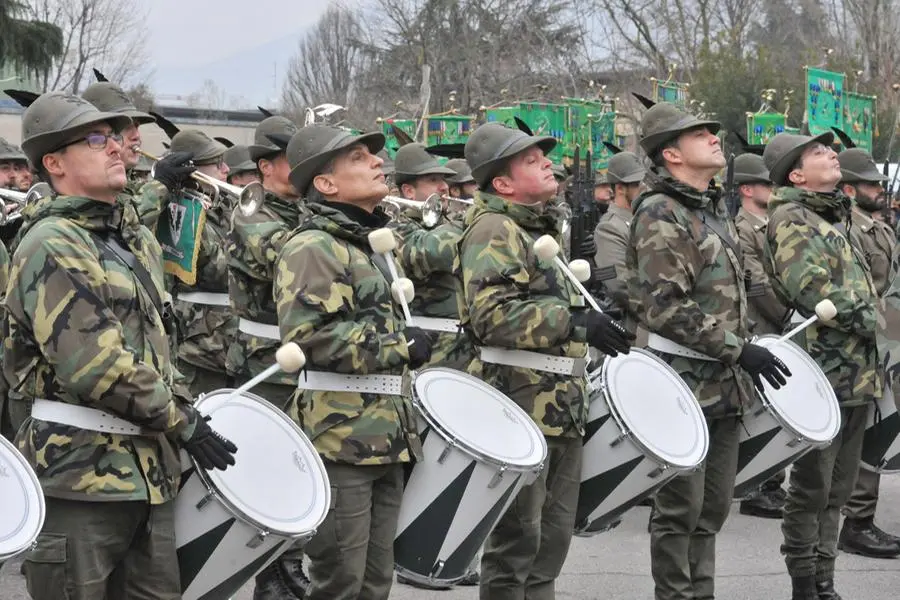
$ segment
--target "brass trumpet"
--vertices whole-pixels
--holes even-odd
[[[472,200],[458,198],[447,196],[441,196],[437,194],[431,194],[424,202],[420,202],[396,196],[386,196],[382,201],[382,206],[387,214],[393,219],[397,218],[404,208],[411,208],[420,211],[422,215],[423,223],[428,229],[432,228],[438,224],[444,212],[443,201],[455,202],[470,205],[474,204]]]
[[[4,226],[17,220],[22,217],[22,211],[28,204],[53,195],[53,191],[49,184],[42,182],[38,182],[31,187],[27,192],[22,192],[6,189],[0,189],[0,198],[3,202],[3,208],[0,212],[0,226]],[[11,204],[17,205],[9,212],[5,211],[6,207]]]
[[[195,171],[190,174],[191,178],[197,181],[214,203],[221,193],[238,201],[238,208],[245,217],[249,217],[256,213],[264,204],[265,192],[260,182],[252,182],[243,187],[239,187],[216,179],[199,171]],[[132,149],[154,162],[160,159],[136,146]],[[154,168],[151,168],[151,179],[154,174]]]

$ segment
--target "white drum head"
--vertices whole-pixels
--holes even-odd
[[[638,443],[668,465],[685,469],[697,466],[705,459],[708,448],[708,430],[701,410],[691,390],[675,371],[657,357],[641,349],[632,348],[629,354],[605,359],[603,366],[602,387],[614,413],[618,416]]]
[[[270,532],[287,537],[296,536],[314,531],[324,520],[330,505],[330,484],[322,462],[310,441],[285,414],[258,396],[245,392],[238,396],[231,396],[231,390],[222,389],[203,396],[195,403],[198,410],[205,415],[211,415],[210,426],[238,446],[234,465],[225,470],[198,471],[221,499],[237,516]]]
[[[782,424],[800,436],[813,443],[827,443],[834,439],[839,432],[841,424],[840,407],[833,389],[825,374],[812,358],[801,348],[789,340],[772,347],[779,336],[771,335],[759,336],[755,343],[768,348],[784,362],[792,374],[787,380],[787,384],[777,391],[763,380],[766,397],[775,415],[781,420]]]
[[[486,460],[524,469],[536,468],[543,463],[547,451],[544,437],[529,415],[504,394],[480,380],[465,373],[445,368],[432,368],[418,372],[414,383],[418,405],[425,419],[439,431],[457,441],[457,445]]]
[[[16,448],[4,438],[0,437],[0,497],[2,504],[0,511],[0,560],[6,559],[26,549],[34,542],[43,526],[45,515],[45,502],[40,484],[33,470]]]

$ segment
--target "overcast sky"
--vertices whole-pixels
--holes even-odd
[[[242,96],[253,104],[270,104],[280,93],[286,67],[304,30],[314,23],[328,5],[328,0],[147,0],[149,8],[149,37],[148,50],[154,71],[151,81],[157,95],[188,94],[199,89],[206,78],[212,79],[231,96]]]

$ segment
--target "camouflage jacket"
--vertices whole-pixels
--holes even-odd
[[[509,203],[497,196],[479,192],[475,205],[466,215],[467,227],[459,244],[459,253],[453,272],[462,286],[459,311],[463,325],[476,347],[484,346],[537,352],[554,356],[584,358],[587,352],[583,299],[555,264],[540,264],[533,252],[533,242],[541,236],[548,233],[559,240],[558,221],[553,214],[542,213],[529,207]],[[476,355],[468,371],[507,395],[529,413],[545,435],[571,437],[583,436],[587,410],[585,378],[482,362]]]
[[[791,311],[790,307],[784,304],[772,285],[768,268],[769,264],[763,257],[767,219],[753,214],[741,208],[734,221],[739,235],[744,260],[745,274],[749,283],[747,289],[748,306],[751,323],[751,332],[757,335],[782,333],[787,323]]]
[[[380,209],[372,216],[353,206],[310,203],[307,207],[311,214],[284,245],[277,260],[275,287],[279,326],[283,340],[297,342],[306,352],[308,370],[358,375],[375,374],[402,375],[409,360],[402,319],[392,298],[389,280],[373,261],[367,234],[388,221]],[[389,464],[421,458],[421,447],[410,397],[366,393],[305,390],[297,393],[296,418],[323,458],[336,462],[363,465]]]
[[[751,378],[736,364],[748,335],[747,303],[740,256],[709,224],[719,222],[736,248],[738,236],[715,191],[703,193],[676,180],[664,169],[653,169],[647,175],[648,190],[634,202],[630,245],[626,258],[631,308],[646,330],[716,359],[712,361],[699,360],[660,353],[661,358],[670,364],[689,386],[708,418],[718,418],[740,414],[755,398]]]
[[[415,287],[415,296],[410,305],[410,311],[414,315],[458,320],[457,287],[452,271],[457,252],[457,245],[462,234],[464,224],[444,218],[433,229],[424,228],[420,212],[408,208],[400,217],[389,224],[401,239],[397,254],[399,262]],[[444,332],[432,332],[433,343],[432,359],[427,366],[442,366],[464,371],[473,356],[473,349],[469,338],[460,331],[456,333]]]
[[[20,449],[35,469],[47,496],[85,500],[148,501],[154,505],[173,499],[177,492],[181,469],[176,443],[178,436],[187,437],[193,430],[193,411],[186,410],[189,397],[185,389],[176,385],[163,323],[148,294],[130,268],[94,237],[111,237],[130,250],[151,275],[158,294],[163,294],[161,250],[151,232],[141,225],[131,202],[110,205],[83,198],[62,196],[39,205],[13,257],[7,289],[3,371],[9,385],[27,399],[41,398],[100,408],[159,434],[143,436],[103,434],[31,418],[16,437]]]
[[[847,406],[861,405],[881,397],[882,381],[877,369],[878,356],[875,340],[877,295],[864,260],[841,231],[848,216],[849,199],[837,194],[817,194],[789,187],[777,188],[769,204],[769,221],[766,251],[780,292],[804,317],[814,314],[817,303],[826,298],[831,300],[837,309],[835,321],[826,325],[816,323],[805,330],[806,350],[828,377],[841,404]]]
[[[232,220],[233,226],[228,243],[228,291],[235,316],[264,324],[277,325],[276,301],[273,296],[273,282],[276,272],[275,265],[278,254],[294,229],[298,227],[306,208],[300,199],[293,200],[283,199],[266,190],[264,205],[253,216],[245,217],[239,209],[233,212]],[[227,372],[242,379],[249,378],[258,374],[275,363],[274,353],[280,346],[280,341],[262,338],[237,331],[227,354]],[[269,378],[267,382],[286,385],[295,385],[296,379],[284,373]]]
[[[886,291],[890,283],[892,272],[892,257],[897,240],[889,226],[882,222],[875,220],[872,215],[862,210],[855,204],[852,210],[849,237],[855,248],[862,253],[869,268],[876,293],[881,297]]]

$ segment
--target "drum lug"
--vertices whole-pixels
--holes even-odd
[[[624,431],[609,444],[612,448],[619,446],[623,442],[630,438],[630,431]]]
[[[269,534],[269,531],[261,530],[247,542],[246,547],[253,549],[258,547],[263,544]]]
[[[787,443],[787,446],[791,448],[797,447],[799,445],[805,442],[806,441],[802,438],[795,438]]]
[[[504,474],[507,469],[507,465],[503,465],[495,474],[489,483],[488,489],[492,489],[496,487],[502,481]]]
[[[214,494],[211,492],[209,492],[201,498],[197,503],[195,507],[198,511],[201,510],[214,499]]]
[[[441,453],[437,461],[438,464],[443,464],[449,456],[452,451],[456,446],[456,441],[457,440],[453,439],[446,440],[447,445]]]
[[[654,479],[658,478],[662,475],[670,468],[668,464],[664,464],[658,466],[658,467],[649,473],[648,472],[648,477]]]
[[[430,577],[435,579],[439,578],[445,566],[445,561],[439,559],[434,565],[429,575]]]

